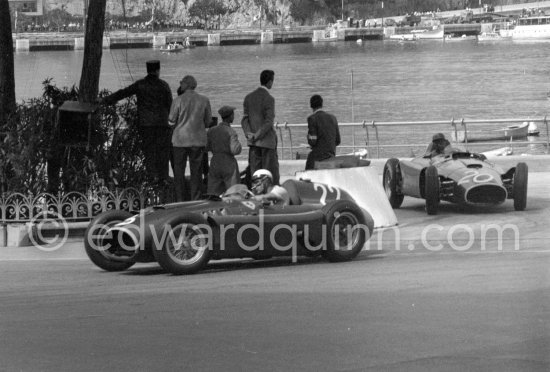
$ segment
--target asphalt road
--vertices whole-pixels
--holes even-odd
[[[407,198],[403,208],[397,211],[401,227],[379,232],[371,239],[373,243],[354,262],[330,264],[320,259],[300,259],[296,265],[285,259],[262,261],[227,261],[210,264],[204,272],[190,276],[171,276],[154,264],[138,265],[123,273],[107,273],[100,270],[85,258],[79,242],[71,242],[59,251],[51,253],[27,249],[3,249],[0,253],[0,371],[145,371],[149,370],[190,371],[550,371],[550,250],[547,246],[550,200],[547,173],[536,173],[530,180],[528,211],[514,212],[511,200],[498,207],[474,211],[443,203],[439,215],[426,217],[421,201]],[[499,237],[495,230],[482,236],[487,224],[509,228]]]

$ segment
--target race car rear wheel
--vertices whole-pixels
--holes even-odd
[[[130,212],[119,210],[113,210],[101,214],[94,218],[90,223],[85,233],[84,245],[87,255],[94,264],[104,270],[112,272],[123,271],[134,265],[135,262],[123,262],[114,260],[116,253],[106,247],[109,243],[104,241],[102,236],[106,233],[108,229],[114,225],[123,221],[132,216]]]
[[[527,202],[528,171],[528,167],[526,163],[521,162],[517,164],[513,179],[513,187],[514,209],[517,211],[521,211],[525,210]]]
[[[440,186],[438,172],[436,166],[429,166],[425,172],[425,203],[426,211],[428,215],[433,215],[437,214],[439,204],[440,200]]]
[[[208,233],[207,229],[206,222],[203,218],[197,215],[188,215],[183,217],[177,217],[167,222],[164,227],[168,228],[167,234],[163,234],[165,238],[164,244],[160,247],[153,247],[153,252],[156,259],[162,268],[175,275],[188,274],[194,273],[202,269],[206,265],[209,260],[211,251],[211,237]]]
[[[345,200],[337,200],[329,203],[322,208],[325,217],[326,227],[326,246],[322,247],[322,256],[330,262],[339,262],[348,261],[354,259],[362,249],[367,239],[367,232],[369,238],[372,232],[368,225],[362,210],[353,202]]]
[[[399,160],[395,158],[389,158],[384,167],[383,180],[383,186],[389,201],[392,208],[399,208],[404,200],[404,195],[399,192],[398,188],[401,176],[400,171],[399,164]]]

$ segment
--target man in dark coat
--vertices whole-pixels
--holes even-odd
[[[273,184],[279,185],[279,165],[277,151],[277,136],[274,128],[275,108],[275,101],[268,91],[272,87],[274,79],[274,71],[270,70],[265,70],[261,72],[260,79],[261,86],[246,96],[243,105],[243,117],[241,124],[249,146],[249,167],[252,174],[259,169],[266,169],[270,171],[273,177]]]
[[[231,124],[234,120],[234,112],[235,108],[230,106],[223,106],[218,111],[223,121],[218,125],[209,129],[207,135],[207,150],[213,153],[208,174],[208,189],[207,193],[213,195],[220,195],[225,192],[228,188],[240,182],[238,164],[234,156],[241,153],[242,147],[238,139],[238,135],[232,127],[231,129]]]
[[[341,141],[338,124],[337,120],[334,115],[328,113],[322,110],[323,104],[323,98],[319,95],[313,95],[310,99],[310,106],[314,113],[307,118],[308,126],[308,133],[307,137],[308,143],[311,147],[311,151],[308,155],[306,163],[306,170],[314,169],[315,162],[327,159],[335,156],[336,150]]]
[[[160,79],[160,62],[156,60],[146,62],[147,76],[124,88],[102,99],[103,104],[113,104],[122,99],[133,95],[137,96],[138,127],[145,159],[145,167],[148,174],[155,183],[164,185],[168,178],[168,169],[171,150],[171,129],[168,125],[168,116],[172,102],[172,95],[170,87],[164,80]]]

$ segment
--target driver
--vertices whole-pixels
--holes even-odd
[[[285,188],[273,184],[273,176],[271,172],[265,169],[258,169],[252,176],[252,184],[251,189],[254,194],[253,199],[261,201],[268,201],[274,204],[281,205],[288,205],[290,201],[289,195]]]
[[[425,158],[430,158],[434,156],[441,155],[446,155],[451,154],[454,150],[449,141],[445,138],[444,134],[440,133],[435,133],[432,138],[432,142],[429,144],[425,154],[424,155]]]

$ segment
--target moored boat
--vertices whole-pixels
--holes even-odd
[[[528,136],[529,122],[524,122],[520,125],[512,125],[502,128],[494,130],[478,131],[467,130],[469,131],[459,130],[451,132],[451,137],[454,142],[478,142],[487,141],[510,140],[524,138]]]
[[[546,15],[542,14],[542,15],[519,18],[515,27],[512,33],[512,37],[514,40],[545,39],[550,39],[550,15]]]
[[[476,40],[477,38],[477,36],[473,35],[466,35],[464,34],[460,36],[456,36],[452,34],[448,34],[446,35],[445,36],[444,41],[467,41]]]
[[[414,41],[418,40],[418,35],[416,34],[411,34],[395,34],[390,36],[390,40],[405,41]]]
[[[485,42],[490,41],[488,42],[497,41],[501,41],[506,39],[506,38],[501,36],[498,32],[484,32],[477,36],[479,37],[477,38],[479,42]]]
[[[443,28],[435,28],[437,29],[429,30],[424,32],[418,33],[415,35],[420,39],[438,39],[442,40],[444,36],[444,32]]]
[[[188,45],[183,45],[175,43],[176,44],[169,44],[165,47],[160,48],[160,51],[163,52],[172,53],[176,53],[181,51],[185,49],[190,49],[195,48],[195,45],[192,44]]]

